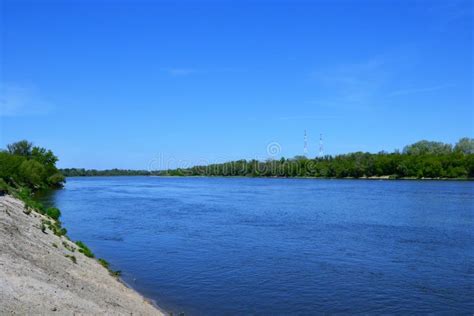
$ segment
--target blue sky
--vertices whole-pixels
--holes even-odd
[[[436,140],[453,143],[462,136],[473,137],[473,1],[133,1],[42,1],[2,0],[0,29],[2,35],[0,79],[0,147],[22,138],[51,149],[60,157],[60,167],[111,168],[134,168],[143,169],[182,166],[244,158],[268,159],[268,144],[278,143],[276,157],[302,155],[304,129],[308,132],[310,157],[317,155],[319,134],[323,133],[325,154],[362,151],[392,150],[421,139]]]

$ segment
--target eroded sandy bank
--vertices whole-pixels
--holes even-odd
[[[0,314],[36,314],[49,315],[53,314],[70,315],[74,314],[99,315],[107,314],[112,315],[162,315],[164,314],[133,290],[127,287],[109,274],[108,270],[100,265],[96,260],[89,258],[76,250],[77,246],[66,238],[56,236],[48,228],[42,233],[41,226],[41,220],[46,217],[34,212],[25,215],[22,202],[9,196],[1,196],[0,204]],[[65,256],[73,256],[77,259],[75,264],[71,257]]]

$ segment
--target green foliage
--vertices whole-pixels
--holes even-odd
[[[40,147],[33,147],[32,143],[24,140],[11,144],[7,145],[7,150],[0,151],[0,179],[13,188],[17,188],[26,187],[33,191],[55,187],[60,187],[64,182],[64,177],[55,166],[58,159],[51,151]]]
[[[0,190],[7,191],[23,201],[25,205],[25,213],[29,214],[33,210],[51,219],[52,220],[43,219],[40,226],[41,231],[45,233],[48,227],[55,235],[60,237],[64,236],[68,239],[66,235],[68,231],[61,226],[60,218],[61,214],[60,210],[54,207],[45,208],[41,203],[33,199],[34,193],[41,189],[53,188],[62,186],[65,180],[64,176],[56,167],[56,163],[58,159],[51,151],[40,147],[33,147],[33,144],[27,141],[22,141],[7,145],[7,150],[0,151]],[[78,251],[93,259],[94,255],[88,247],[81,241],[77,241]],[[63,240],[62,244],[69,251],[73,252],[77,249],[67,242]],[[108,269],[110,264],[103,259],[98,259],[99,263]],[[76,257],[72,255],[65,255],[75,263],[77,262]],[[115,169],[114,173],[118,174],[122,171]],[[58,244],[52,243],[53,247],[57,248]]]
[[[474,154],[474,139],[470,138],[461,138],[455,146],[454,149],[455,152],[459,152],[467,155]]]
[[[48,228],[57,236],[62,237],[60,236],[64,236],[67,234],[67,230],[65,228],[61,227],[61,222],[58,220],[54,220],[52,221],[48,221],[47,224]]]
[[[58,160],[58,158],[53,154],[51,150],[48,150],[44,148],[38,147],[33,147],[31,154],[32,159],[33,159],[39,162],[43,165],[46,166],[55,166],[55,165]]]
[[[297,156],[292,159],[268,160],[264,162],[253,160],[242,160],[204,166],[196,166],[191,168],[162,171],[158,175],[183,176],[223,176],[298,177],[347,178],[383,177],[392,179],[403,178],[474,178],[474,139],[462,138],[453,149],[451,145],[438,142],[422,141],[405,147],[402,153],[395,151],[393,153],[381,152],[377,154],[358,152],[334,156],[328,156],[309,159],[303,156]]]
[[[64,175],[59,172],[56,172],[47,178],[47,183],[48,183],[50,187],[61,187],[65,181],[65,179]]]
[[[44,166],[40,163],[34,160],[26,160],[21,163],[19,170],[19,180],[28,187],[35,189],[39,189],[42,187],[43,181],[45,177],[46,171]]]
[[[66,229],[61,227],[59,220],[61,214],[58,208],[46,208],[39,202],[33,199],[33,193],[41,189],[44,189],[61,186],[64,182],[64,178],[55,165],[58,159],[51,151],[38,147],[33,147],[32,143],[24,140],[19,142],[7,145],[7,151],[0,151],[0,186],[8,188],[8,192],[14,195],[23,201],[25,205],[25,213],[28,214],[33,210],[54,219],[54,223],[48,222],[42,223],[41,229],[44,233],[47,226],[56,236],[63,236],[67,233]]]
[[[60,170],[63,175],[67,177],[90,176],[145,176],[157,174],[154,172],[143,170],[137,170],[119,169],[97,170],[94,169],[88,170],[81,168],[68,168]]]
[[[111,275],[115,277],[120,277],[121,275],[121,271],[119,270],[115,271],[110,269],[110,265],[105,259],[99,258],[98,260],[99,264],[100,264],[109,271],[110,275]]]
[[[53,225],[52,224],[51,220],[46,219],[42,219],[41,222],[49,227],[49,226]]]
[[[61,214],[60,210],[54,207],[48,207],[45,212],[47,216],[48,216],[54,219],[54,220],[58,220]]]
[[[392,179],[401,178],[474,178],[474,139],[462,138],[454,147],[449,144],[424,140],[405,147],[402,153],[396,150],[392,153],[382,152],[376,154],[360,152],[351,153],[342,155],[321,157],[310,159],[304,156],[297,156],[292,159],[268,160],[264,162],[253,160],[241,160],[218,164],[214,164],[183,169],[181,168],[163,171],[125,170],[116,169],[106,170],[64,169],[60,171],[66,176],[105,176],[128,175],[156,175],[179,176],[237,176],[260,177],[313,177],[336,178],[387,177]]]
[[[27,141],[28,140],[23,140],[10,144],[7,145],[7,150],[9,154],[27,157],[29,158],[31,156],[32,152],[32,148],[33,144],[32,143]]]
[[[66,229],[61,227],[57,225],[53,225],[52,227],[53,233],[57,236],[62,237],[60,236],[65,236],[67,234],[67,230]]]
[[[58,220],[44,220],[43,218],[42,222],[42,226],[44,226],[50,229],[55,235],[60,237],[65,235],[67,234],[67,230],[66,229],[61,227],[61,222]]]
[[[25,209],[28,211],[34,210],[39,213],[43,215],[47,214],[46,213],[46,210],[44,206],[39,202],[33,199],[32,196],[31,191],[27,188],[21,188],[19,189],[14,191],[15,196],[22,200],[23,201],[25,205]]]
[[[20,175],[19,173],[20,165],[27,159],[21,156],[11,154],[6,151],[0,151],[0,178],[8,184],[15,187],[20,181]]]
[[[441,142],[436,142],[423,140],[418,142],[411,145],[405,147],[403,151],[404,153],[414,155],[424,155],[428,154],[435,155],[444,154],[448,154],[452,152],[452,146],[449,144],[445,144]]]
[[[0,178],[0,190],[1,190],[5,192],[9,192],[11,191],[11,187],[3,180],[5,179]]]
[[[104,268],[109,269],[109,264],[105,259],[99,258],[98,261]]]
[[[90,249],[82,242],[80,241],[76,241],[76,244],[79,248],[79,252],[83,253],[85,255],[90,258],[93,258],[94,256],[94,255]]]

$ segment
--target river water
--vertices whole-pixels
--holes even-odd
[[[63,222],[73,240],[83,240],[98,257],[106,258],[115,270],[121,270],[124,281],[167,311],[189,315],[307,315],[323,313],[355,313],[372,314],[425,313],[472,314],[474,310],[474,183],[451,181],[386,181],[240,178],[145,177],[68,177],[66,187],[53,193],[45,199],[61,209]]]

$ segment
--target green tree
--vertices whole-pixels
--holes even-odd
[[[437,142],[431,141],[423,140],[410,145],[406,146],[403,151],[404,153],[412,155],[431,154],[447,154],[452,151],[452,147],[450,144],[446,144],[441,142]]]
[[[56,167],[57,157],[49,150],[39,147],[33,147],[32,143],[25,140],[7,145],[7,150],[0,151],[0,178],[10,186],[18,188],[25,187],[34,191],[38,189],[61,186],[64,182],[64,177]]]
[[[34,147],[31,151],[31,158],[41,163],[46,166],[53,167],[55,167],[55,165],[58,160],[58,158],[54,155],[52,151],[44,148],[38,147]]]
[[[37,161],[33,160],[24,160],[20,166],[19,171],[20,178],[23,183],[32,188],[37,189],[44,187],[46,183],[46,170],[44,166]]]
[[[31,157],[33,144],[32,143],[27,141],[28,140],[23,140],[7,145],[7,149],[10,154],[15,155],[23,156],[28,158]]]
[[[454,151],[463,153],[464,154],[474,154],[474,139],[465,137],[466,138],[461,138],[456,144],[454,148]]]

